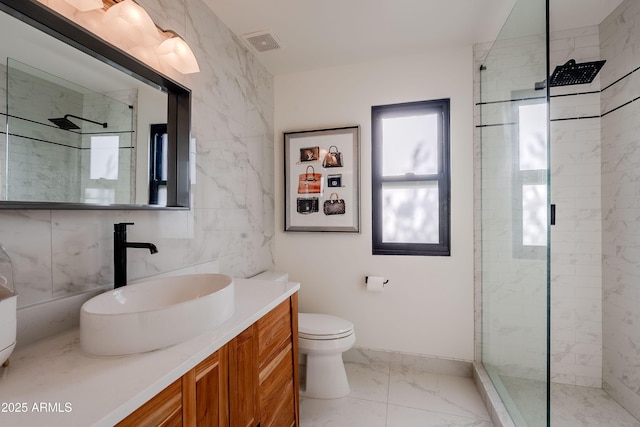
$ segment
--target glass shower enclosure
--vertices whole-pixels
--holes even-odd
[[[479,117],[481,173],[480,177],[482,330],[481,335],[481,350],[482,362],[516,426],[547,426],[549,422],[549,224],[550,220],[549,185],[549,147],[548,92],[546,79],[548,75],[548,6],[544,0],[518,0],[494,44],[487,53],[480,71],[480,86]]]

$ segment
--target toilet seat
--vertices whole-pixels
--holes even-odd
[[[333,340],[347,337],[353,334],[353,324],[346,320],[332,315],[311,313],[298,313],[298,337],[311,340]]]

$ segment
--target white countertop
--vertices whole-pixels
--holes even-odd
[[[188,341],[168,348],[137,355],[107,358],[97,358],[85,355],[80,350],[78,329],[74,329],[16,350],[11,356],[9,367],[0,368],[0,426],[65,426],[69,427],[112,426],[121,420],[211,354],[217,350],[280,303],[299,290],[300,284],[246,279],[234,279],[236,308],[233,316],[217,328]]]

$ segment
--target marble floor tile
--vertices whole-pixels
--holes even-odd
[[[389,390],[389,378],[390,372],[388,364],[378,363],[365,364],[357,363],[345,363],[345,367],[349,381],[350,391],[349,397],[387,403]]]
[[[550,400],[551,404],[551,427],[640,427],[640,422],[614,400],[603,389],[562,384],[552,383]],[[541,382],[527,379],[501,376],[501,381],[510,394],[511,401],[517,405],[519,414],[526,420],[529,425],[542,426],[546,425],[546,384]]]
[[[416,370],[393,371],[391,363],[381,360],[359,360],[358,362],[348,361],[345,366],[351,389],[350,393],[346,398],[325,400],[302,398],[300,403],[301,427],[424,427],[493,427],[491,422],[473,382],[470,378],[426,373]],[[481,416],[475,417],[478,412]]]
[[[478,419],[489,420],[488,412],[472,379],[468,378],[436,374],[427,372],[409,371],[396,371],[392,369],[390,375],[389,404],[401,406]]]
[[[529,426],[534,427],[546,426],[547,422],[547,385],[545,381],[540,381],[509,376],[500,376],[500,380],[508,393],[510,397],[509,411],[514,422],[520,424],[514,420],[520,419]]]
[[[300,409],[301,427],[376,427],[385,427],[386,423],[386,418],[387,404],[385,403],[371,401],[347,397],[340,399],[316,399],[302,398],[300,404]]]
[[[440,413],[418,409],[389,405],[388,410],[386,427],[411,427],[415,426],[442,427],[493,427],[491,421],[484,419],[478,419]]]
[[[640,421],[635,418],[614,400],[602,389],[567,385],[553,383],[551,389],[551,423],[552,427],[636,427],[640,427]]]

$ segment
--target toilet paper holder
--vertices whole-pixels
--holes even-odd
[[[368,282],[369,276],[365,276],[365,284],[369,283]],[[383,285],[384,285],[388,284],[389,280],[387,279],[383,281]]]

